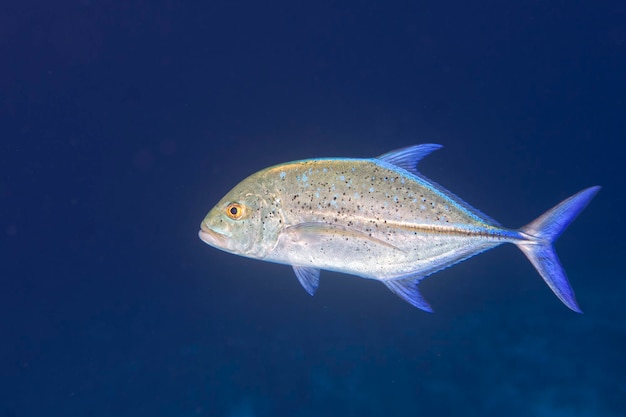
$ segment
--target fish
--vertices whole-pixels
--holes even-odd
[[[308,294],[314,295],[318,288],[321,270],[333,271],[379,281],[395,294],[413,306],[432,313],[432,308],[419,291],[418,283],[430,275],[505,243],[514,244],[521,250],[556,296],[573,312],[583,313],[552,244],[599,192],[600,186],[589,187],[567,198],[525,226],[518,229],[506,228],[440,185],[421,174],[417,166],[424,157],[443,146],[436,144],[421,144],[392,151],[374,158],[313,158],[284,163],[258,171],[240,182],[215,205],[201,222],[199,236],[203,242],[218,249],[245,257],[292,266],[298,280]]]

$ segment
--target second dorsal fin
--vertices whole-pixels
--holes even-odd
[[[414,174],[419,174],[417,167],[418,162],[433,151],[440,149],[443,145],[435,144],[423,144],[406,147],[386,153],[377,157],[377,159],[384,161],[406,170]]]

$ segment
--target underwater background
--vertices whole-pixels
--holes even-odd
[[[0,5],[0,417],[63,416],[120,417],[504,416],[571,417],[626,416],[625,202],[626,98],[626,4],[622,1],[315,1],[26,1]],[[197,238],[200,220],[227,191],[249,174],[276,163],[312,157],[370,157],[416,143],[440,143],[445,147],[420,163],[421,172],[508,227],[520,227],[571,194],[591,185],[603,185],[602,191],[555,245],[585,314],[575,314],[562,305],[516,247],[503,246],[425,279],[419,287],[436,312],[431,315],[408,305],[377,282],[323,271],[319,291],[312,298],[301,288],[290,267],[246,259],[211,249]]]

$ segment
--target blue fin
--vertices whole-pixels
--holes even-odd
[[[419,292],[417,285],[422,276],[414,277],[416,276],[409,276],[411,277],[389,280],[382,280],[383,283],[394,293],[412,305],[425,311],[429,312],[433,312],[432,309]]]
[[[528,240],[518,242],[517,245],[527,257],[551,289],[566,306],[575,312],[583,313],[576,301],[574,293],[569,283],[566,275],[553,248],[553,243],[590,202],[602,187],[594,186],[581,191],[563,201],[520,230]]]
[[[440,149],[443,145],[433,144],[422,144],[403,148],[386,153],[376,158],[406,170],[414,174],[419,175],[417,168],[418,162],[433,151]]]
[[[439,192],[476,217],[480,220],[492,226],[502,226],[498,222],[472,206],[448,190],[432,180],[426,178],[418,171],[417,166],[420,160],[434,151],[444,146],[437,144],[422,144],[391,151],[376,158],[403,169],[420,178],[426,185],[435,189]]]
[[[306,291],[312,296],[314,295],[318,287],[319,283],[320,269],[311,267],[296,266],[292,266],[295,273],[299,281]]]

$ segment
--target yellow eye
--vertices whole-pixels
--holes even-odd
[[[244,208],[241,204],[237,203],[230,203],[226,208],[226,215],[230,218],[234,220],[238,220],[239,219],[243,216],[244,212]]]

